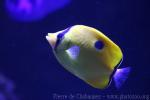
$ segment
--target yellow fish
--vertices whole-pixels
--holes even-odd
[[[61,65],[67,70],[73,74],[93,87],[101,89],[108,87],[111,82],[112,78],[114,79],[116,87],[120,88],[122,84],[127,78],[128,74],[130,70],[130,67],[119,69],[118,68],[120,64],[122,61],[123,55],[121,49],[117,45],[101,32],[91,27],[86,26],[82,25],[75,25],[73,26],[68,28],[64,30],[56,32],[57,33],[48,33],[48,37],[47,35],[46,38],[50,44],[53,50],[54,54]]]

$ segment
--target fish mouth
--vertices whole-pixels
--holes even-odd
[[[49,43],[54,50],[54,48],[56,43],[57,37],[54,33],[48,33],[48,36],[47,34],[46,39]]]

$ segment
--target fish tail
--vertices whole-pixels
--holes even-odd
[[[131,70],[131,67],[127,67],[125,68],[117,69],[113,77],[115,84],[116,88],[118,88],[119,89],[127,79]]]

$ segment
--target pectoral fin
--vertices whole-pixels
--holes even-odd
[[[77,46],[73,46],[68,49],[66,51],[70,58],[74,60],[78,57],[80,50],[81,49]]]

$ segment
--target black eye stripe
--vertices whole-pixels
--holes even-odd
[[[61,33],[60,32],[57,36],[57,40],[54,48],[56,50],[58,46],[61,42],[63,39],[65,35],[70,29],[72,27],[70,27],[68,28]]]

